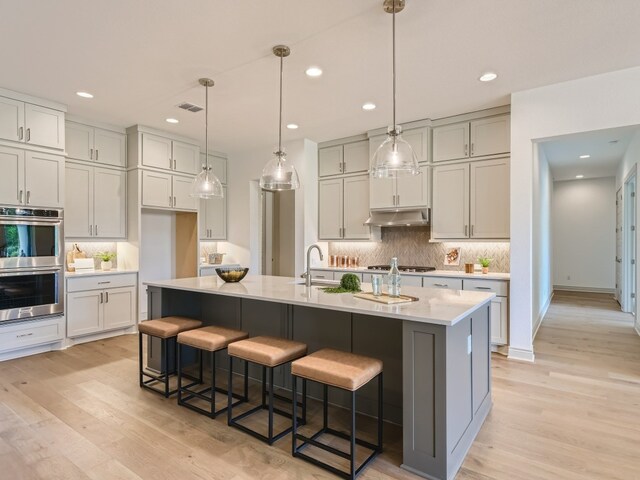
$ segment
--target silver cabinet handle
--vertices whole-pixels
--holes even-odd
[[[444,288],[448,288],[448,284],[435,283],[434,286]]]
[[[467,236],[468,234],[468,227],[466,224],[464,227],[464,236]]]
[[[21,338],[31,336],[33,335],[33,332],[28,332],[30,333],[20,334],[16,335],[16,338]]]
[[[93,235],[93,231],[92,230],[93,226],[91,225],[89,225],[89,235],[91,236]]]
[[[476,286],[475,288],[481,290],[491,290],[491,288],[489,287]]]
[[[395,207],[396,203],[396,196],[394,193],[392,200],[392,203]]]
[[[467,156],[468,156],[468,144],[465,143],[464,150],[464,155]]]
[[[171,208],[173,200],[172,196],[169,196],[169,205]]]
[[[97,148],[95,151],[95,158],[96,156],[95,160],[98,161],[99,155],[99,151]]]
[[[19,139],[19,140],[23,140],[24,136],[24,127],[20,126],[18,131]]]
[[[29,142],[30,140],[30,128],[27,128],[26,131],[26,141]]]
[[[471,225],[470,230],[470,236],[473,237],[474,235],[474,225]]]
[[[398,195],[400,194],[396,195],[396,205],[399,205],[400,203],[400,195]]]
[[[101,291],[100,296],[100,304],[104,303],[103,300],[103,294]]]
[[[109,301],[109,293],[107,292],[105,292],[105,303],[108,303]]]
[[[102,282],[98,282],[98,285],[108,284],[112,283],[109,281],[104,281]]]
[[[94,151],[92,147],[90,150],[90,159],[93,159],[93,151]]]
[[[174,195],[173,200],[173,205],[175,208],[176,204],[176,198]]]
[[[95,232],[95,235],[98,236],[98,225],[95,225],[95,230],[94,228]]]
[[[338,167],[339,169],[339,173],[342,173],[342,162],[339,162],[339,166]]]
[[[30,191],[27,191],[26,194],[26,204],[30,204]]]
[[[346,161],[343,161],[342,168],[342,172],[345,173],[346,173],[347,167]]]
[[[471,156],[474,156],[474,143],[471,143]]]
[[[19,203],[22,204],[23,202],[23,190],[21,190],[23,189],[19,190]]]

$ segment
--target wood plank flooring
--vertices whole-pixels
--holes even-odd
[[[0,363],[0,479],[154,479],[333,479],[328,473],[290,456],[290,436],[270,447],[226,425],[226,418],[208,419],[137,387],[137,337],[124,336],[39,355]],[[457,478],[469,480],[508,479],[640,479],[640,339],[633,330],[631,317],[621,313],[609,295],[556,294],[535,342],[536,364],[509,361],[498,355],[493,358],[494,406]],[[398,467],[401,460],[401,429],[386,425],[385,452],[359,477],[365,479],[417,479]],[[374,424],[369,419],[357,419],[366,433],[374,433]],[[342,411],[331,412],[338,425],[346,420]],[[319,409],[314,405],[311,418],[318,419]]]

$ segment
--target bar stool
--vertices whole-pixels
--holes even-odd
[[[229,344],[228,351],[230,358],[229,375],[231,379],[233,358],[243,359],[247,363],[253,363],[262,366],[262,400],[261,404],[233,418],[233,411],[232,396],[228,394],[228,425],[235,427],[271,445],[276,441],[291,431],[292,427],[287,428],[274,436],[273,429],[273,415],[276,413],[287,418],[293,418],[291,413],[274,407],[274,397],[286,402],[291,401],[294,405],[298,404],[296,394],[290,399],[274,393],[274,368],[288,363],[305,355],[307,351],[307,345],[303,343],[275,337],[259,336]],[[268,436],[263,435],[237,422],[263,409],[268,409]],[[303,412],[300,422],[304,424],[306,420],[306,382],[303,382],[302,408]],[[268,387],[268,393],[266,388],[267,380],[267,369],[269,374]]]
[[[177,389],[169,392],[169,379],[171,375],[169,368],[168,350],[169,340],[173,340],[174,353],[176,347],[175,340],[176,336],[181,332],[200,327],[202,323],[201,321],[185,317],[175,316],[171,316],[142,322],[138,325],[139,337],[139,381],[140,387],[145,388],[153,392],[162,394],[167,398],[176,393]],[[161,339],[162,358],[161,361],[161,372],[158,376],[144,369],[142,344],[144,335]],[[153,387],[150,383],[159,382],[164,384],[164,390]],[[145,377],[150,377],[146,381]]]
[[[293,406],[292,454],[344,478],[353,479],[382,451],[383,407],[383,363],[377,359],[331,349],[322,349],[292,363],[293,394],[295,398],[297,378],[323,384],[323,427],[310,437],[297,433],[296,405]],[[378,378],[378,431],[377,446],[356,437],[356,391],[376,377]],[[328,427],[328,386],[351,392],[351,426],[349,435]],[[303,453],[303,449],[310,445],[316,447],[348,460],[351,465],[348,473]],[[350,449],[348,453],[316,440],[323,434],[328,434],[350,441]],[[356,468],[356,444],[374,451],[360,466]],[[303,442],[300,446],[296,445],[299,439]]]
[[[238,399],[234,406],[247,401],[248,397],[248,364],[245,363],[244,395],[232,394],[232,383],[227,386],[228,390],[216,386],[216,352],[225,350],[230,343],[244,339],[248,337],[248,333],[238,330],[215,326],[208,326],[178,333],[177,344],[178,404],[213,418],[227,410],[226,406],[216,411],[215,393],[231,394],[234,398]],[[182,345],[196,349],[198,353],[200,383],[192,383],[183,387],[182,380],[183,374],[181,362]],[[202,384],[203,356],[203,351],[211,352],[211,386],[198,391],[189,389],[195,385]],[[194,398],[198,398],[210,404],[209,411],[188,402]],[[188,395],[183,398],[183,394]]]

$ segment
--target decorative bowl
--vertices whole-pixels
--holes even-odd
[[[235,283],[241,281],[247,274],[250,268],[234,267],[227,268],[216,268],[215,270],[217,274],[220,278],[226,282],[231,283]]]

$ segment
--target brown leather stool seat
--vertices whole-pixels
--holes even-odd
[[[169,391],[169,379],[173,372],[170,372],[169,363],[169,346],[170,340],[173,352],[172,359],[172,370],[175,370],[176,345],[175,340],[176,336],[182,332],[200,327],[203,323],[199,320],[180,316],[169,316],[158,319],[154,319],[141,322],[138,326],[139,336],[139,381],[140,387],[162,394],[167,398],[177,392],[177,390]],[[144,368],[143,351],[142,344],[144,335],[161,339],[161,361],[160,374],[152,373]],[[161,383],[165,386],[162,390],[153,385],[157,383]]]
[[[177,337],[178,347],[178,404],[213,418],[227,409],[226,405],[216,411],[216,392],[234,397],[238,400],[234,406],[246,401],[248,396],[248,367],[245,365],[244,395],[233,394],[231,380],[226,389],[216,386],[216,352],[226,349],[230,343],[248,338],[248,333],[240,330],[216,326],[207,326],[179,333]],[[182,366],[182,346],[187,346],[197,350],[199,363],[199,381],[183,386],[182,379],[184,374]],[[203,384],[203,351],[211,352],[211,381],[209,386],[195,390],[191,387]],[[199,399],[209,404],[209,408],[205,410],[191,401],[193,399]]]
[[[296,405],[293,410],[292,447],[293,456],[301,458],[344,478],[353,479],[382,451],[382,447],[383,363],[378,359],[327,348],[322,349],[291,363],[293,395],[296,395],[297,378],[323,384],[323,427],[313,435],[307,436],[298,433],[298,424],[296,420]],[[378,379],[378,445],[356,438],[355,424],[356,414],[356,391],[377,377]],[[351,398],[351,427],[349,435],[328,427],[328,386],[349,391]],[[349,473],[301,451],[310,445],[349,460]],[[318,437],[327,434],[350,441],[350,452],[345,452],[319,441]],[[362,464],[356,468],[356,444],[373,451]],[[299,446],[298,439],[302,442]]]
[[[305,355],[307,351],[307,345],[300,342],[276,337],[264,336],[258,336],[229,344],[228,349],[230,360],[229,374],[231,379],[232,366],[234,357],[245,361],[245,367],[250,362],[262,366],[262,403],[255,407],[233,418],[233,408],[231,395],[228,396],[228,425],[235,427],[271,445],[276,441],[291,431],[292,427],[287,428],[274,436],[273,429],[273,414],[276,413],[287,418],[292,418],[291,412],[273,407],[275,398],[298,405],[297,394],[289,398],[274,393],[274,368],[288,363]],[[264,435],[238,423],[243,419],[263,409],[268,409],[268,434]],[[299,420],[303,425],[306,421],[306,381],[303,381],[302,403],[302,416]],[[269,374],[268,389],[267,391],[267,370]]]

